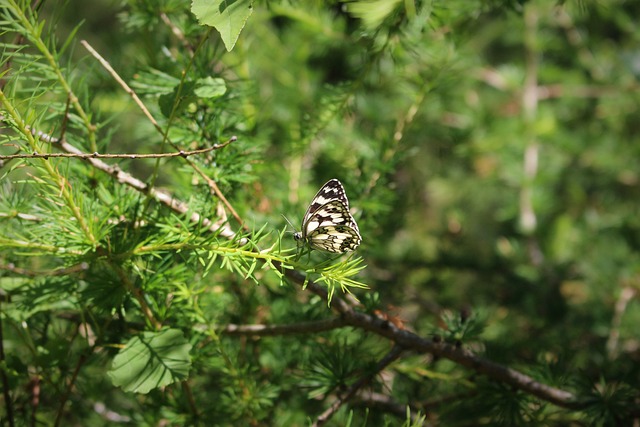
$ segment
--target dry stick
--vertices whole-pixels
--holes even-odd
[[[620,327],[624,313],[628,304],[637,293],[637,290],[630,286],[623,287],[615,304],[614,314],[612,319],[609,336],[606,344],[607,354],[609,359],[612,360],[616,359],[619,353],[618,343],[620,334]]]
[[[189,151],[182,151],[169,153],[151,154],[101,154],[97,152],[91,153],[36,153],[38,152],[9,155],[0,155],[0,160],[10,160],[22,158],[40,158],[44,159],[55,158],[77,158],[84,159],[95,158],[112,159],[116,158],[133,159],[158,158],[175,157],[186,157],[205,153],[222,148],[237,140],[235,136],[224,143],[201,149]]]
[[[538,20],[537,6],[529,4],[525,9],[525,48],[526,70],[524,88],[521,99],[523,120],[526,127],[526,134],[527,144],[523,158],[523,171],[524,181],[520,190],[519,225],[527,235],[531,235],[536,229],[537,217],[533,207],[533,185],[538,171],[539,147],[533,124],[537,115],[538,104],[537,91],[538,55],[536,39]],[[530,250],[532,263],[537,266],[542,262],[539,250]],[[537,243],[533,246],[537,248]]]
[[[39,271],[29,270],[21,268],[16,267],[13,263],[5,264],[0,264],[0,270],[4,270],[20,275],[30,277],[59,276],[64,276],[72,274],[79,272],[88,270],[89,264],[85,262],[80,263],[70,267]]]
[[[164,131],[153,117],[137,95],[117,73],[104,58],[101,57],[98,52],[93,49],[86,40],[82,40],[81,43],[103,66],[133,99],[139,107],[151,122],[161,135],[166,136]],[[228,209],[232,215],[245,230],[249,230],[235,210],[224,196],[215,182],[211,179],[196,165],[188,159],[184,158],[187,162],[202,178],[206,180],[210,187],[216,195]],[[176,145],[169,141],[171,145],[177,148]]]
[[[124,89],[134,100],[162,136],[176,148],[176,145],[169,140],[167,135],[155,120],[134,91],[124,82],[106,60],[103,59],[85,40],[80,41],[86,49],[91,53],[120,84]],[[188,158],[184,158],[186,162],[209,183],[210,187],[213,191],[232,214],[242,227],[246,230],[247,228],[237,213],[221,192],[217,185],[192,162]],[[183,388],[187,393],[192,411],[198,417],[198,411],[192,396],[188,382],[183,382]],[[224,226],[220,224],[215,226],[220,228]],[[225,225],[223,231],[228,228]],[[188,206],[184,205],[185,209]]]
[[[6,213],[0,213],[0,218],[17,218],[24,221],[31,221],[38,222],[42,220],[40,217],[30,214],[21,213],[17,212],[14,212],[10,214]]]
[[[353,397],[357,391],[371,381],[372,376],[380,372],[384,369],[391,363],[400,357],[403,351],[402,347],[396,345],[375,366],[375,374],[368,374],[362,377],[351,386],[348,391],[335,400],[333,404],[319,416],[312,425],[312,427],[319,427],[323,425],[339,410],[341,406]]]
[[[196,52],[193,47],[185,37],[181,30],[170,20],[166,13],[162,12],[160,16],[163,22],[169,27],[176,38],[181,42],[183,46],[189,53],[192,58]]]
[[[241,325],[229,324],[219,330],[220,334],[235,336],[243,335],[256,336],[274,336],[305,333],[314,333],[333,330],[349,324],[341,317],[334,318],[309,322],[302,322],[293,324],[281,325]]]

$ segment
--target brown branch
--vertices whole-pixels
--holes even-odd
[[[5,264],[0,264],[0,270],[4,270],[20,275],[30,277],[59,276],[64,276],[72,274],[79,272],[88,270],[89,266],[85,261],[81,263],[70,267],[40,271],[29,270],[21,268],[16,267],[13,263]]]
[[[373,372],[368,373],[362,377],[351,386],[347,392],[338,397],[328,409],[318,416],[312,427],[318,427],[323,425],[339,410],[342,405],[348,401],[363,387],[371,381],[372,377],[383,370],[394,361],[399,358],[403,351],[401,346],[396,345],[377,363]]]
[[[182,44],[184,48],[188,51],[190,56],[193,57],[195,53],[195,49],[189,42],[186,38],[183,33],[169,18],[165,12],[160,13],[160,17],[165,24],[169,27],[174,35]]]
[[[187,399],[191,412],[194,416],[195,418],[199,418],[199,414],[198,407],[194,398],[193,393],[189,384],[187,380],[182,382],[182,387],[184,392],[187,397]]]
[[[80,42],[101,64],[131,97],[141,110],[143,113],[160,133],[162,136],[165,133],[158,123],[132,88],[124,81],[104,58],[85,40],[81,40]]]
[[[506,384],[558,406],[570,409],[579,409],[584,407],[583,403],[579,402],[573,393],[536,381],[531,377],[518,371],[477,356],[469,350],[437,340],[427,339],[400,327],[385,319],[359,311],[355,307],[340,296],[333,295],[331,306],[341,316],[339,320],[328,320],[326,326],[335,321],[335,327],[350,326],[368,331],[391,340],[394,344],[400,348],[424,354],[429,354],[450,360],[494,380]],[[230,325],[228,331],[221,331],[230,335],[269,335],[304,332],[294,326]],[[306,283],[306,288],[326,301],[329,296],[326,288],[311,281],[306,282],[304,276],[297,271],[285,269],[285,275],[295,283],[301,286]],[[318,331],[324,330],[321,326],[316,326]],[[310,322],[306,327],[312,327]]]
[[[608,358],[613,361],[618,357],[619,351],[618,345],[620,334],[620,326],[622,322],[623,315],[626,310],[628,303],[637,295],[638,291],[631,286],[624,286],[621,290],[615,305],[614,312],[611,324],[610,331],[606,346]]]
[[[229,140],[221,144],[215,144],[210,147],[202,149],[189,151],[182,151],[170,153],[152,154],[101,154],[97,152],[91,153],[31,153],[8,155],[0,155],[0,160],[10,160],[22,158],[40,158],[44,159],[55,158],[77,158],[84,159],[95,158],[112,159],[116,158],[133,159],[161,158],[172,157],[181,157],[185,158],[189,156],[210,152],[224,147],[237,140],[236,136],[232,136]]]
[[[129,280],[129,278],[123,269],[118,266],[112,264],[111,266],[120,279],[122,284],[127,291],[132,294],[138,303],[142,312],[149,323],[155,329],[159,331],[163,324],[155,317],[153,312],[145,300],[145,296],[142,290]]]
[[[257,336],[271,336],[320,332],[327,331],[342,327],[347,326],[347,322],[339,316],[334,318],[309,322],[304,322],[287,325],[241,325],[229,324],[219,331],[222,334],[234,336],[242,335]]]
[[[331,307],[340,314],[350,326],[362,329],[387,338],[402,348],[420,353],[426,353],[447,359],[497,381],[504,383],[561,407],[572,409],[581,409],[584,405],[576,400],[576,396],[570,392],[550,386],[535,380],[531,377],[520,372],[477,356],[470,351],[453,345],[424,338],[412,332],[397,327],[391,322],[372,315],[357,311],[339,296],[333,295]],[[326,300],[328,296],[327,289],[310,280],[307,284],[307,289]],[[293,270],[287,270],[285,275],[298,284],[304,283],[304,277],[299,273]]]
[[[79,359],[74,370],[73,374],[61,399],[59,407],[54,424],[56,427],[60,425],[64,411],[64,407],[70,396],[79,374],[81,368],[84,364],[88,358],[83,354],[82,354]]]

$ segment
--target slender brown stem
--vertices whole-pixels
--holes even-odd
[[[253,336],[274,336],[294,334],[305,333],[314,333],[332,330],[347,325],[346,321],[339,317],[329,319],[309,322],[304,322],[287,325],[240,325],[228,324],[218,332],[222,334],[234,336],[246,335]]]
[[[205,153],[222,148],[237,140],[233,137],[221,144],[215,144],[209,147],[201,149],[188,151],[181,151],[168,153],[136,154],[130,153],[116,154],[84,153],[27,153],[8,155],[0,155],[0,160],[10,160],[24,158],[38,158],[42,159],[57,158],[101,159],[113,159],[120,158],[136,160],[137,159],[180,157],[186,158],[186,157]]]
[[[81,368],[84,364],[87,358],[83,353],[79,359],[74,370],[72,377],[67,385],[65,392],[61,398],[59,407],[54,424],[56,427],[60,425],[64,411],[64,407],[69,398],[70,395],[76,382],[76,380]]]

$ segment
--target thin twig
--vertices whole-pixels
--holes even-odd
[[[187,397],[187,401],[188,401],[191,412],[195,418],[198,418],[199,416],[198,406],[197,405],[190,386],[187,380],[182,382],[182,387],[184,392]]]
[[[30,277],[62,276],[64,276],[88,270],[89,264],[85,262],[69,267],[42,271],[34,271],[16,267],[13,263],[5,264],[0,264],[0,270],[4,270],[20,275]]]
[[[31,214],[28,214],[16,212],[11,212],[13,213],[0,213],[0,218],[17,218],[24,221],[31,221],[38,222],[42,220],[41,218]]]
[[[195,51],[193,47],[185,37],[183,33],[169,18],[163,11],[160,15],[163,22],[170,28],[172,32],[176,37],[182,44],[184,48],[188,51],[190,56],[193,57],[195,53]]]
[[[72,376],[68,383],[66,388],[61,398],[59,407],[54,424],[56,427],[60,425],[64,411],[64,407],[70,396],[81,368],[87,360],[86,355],[82,353],[77,363]]]
[[[214,222],[194,212],[190,212],[189,205],[174,198],[170,194],[161,191],[135,178],[129,174],[123,171],[116,165],[109,165],[105,163],[97,157],[91,155],[84,158],[96,168],[108,174],[112,175],[122,184],[127,185],[136,190],[148,195],[178,213],[183,215],[190,214],[190,222],[197,224],[201,224],[224,237],[231,239],[235,236],[235,232],[229,228],[225,222]],[[36,129],[28,128],[32,135],[36,136],[41,140],[56,145],[61,149],[69,153],[77,155],[86,155],[74,146],[66,142]],[[232,136],[229,140],[221,144],[214,145],[214,147],[221,148],[237,140],[236,136]],[[2,116],[0,116],[0,121],[7,120]],[[211,148],[203,150],[210,150]]]
[[[272,336],[329,331],[347,325],[346,321],[339,316],[334,318],[317,321],[295,323],[288,325],[242,325],[228,324],[218,332],[227,335]]]
[[[623,315],[626,310],[628,304],[633,298],[637,294],[637,290],[630,286],[624,286],[622,289],[616,302],[609,337],[606,346],[608,358],[612,360],[616,359],[619,353],[618,345],[620,333],[620,326],[622,321]]]
[[[519,224],[528,236],[536,230],[537,218],[533,206],[533,188],[538,169],[539,147],[533,125],[537,114],[538,101],[537,94],[538,55],[536,39],[538,20],[537,5],[529,4],[525,9],[524,19],[525,23],[525,47],[526,69],[524,88],[521,98],[523,118],[526,128],[527,145],[525,149],[523,161],[523,181],[520,193],[520,213]],[[536,256],[532,256],[533,265],[539,265],[541,260]],[[536,251],[530,252],[535,255]]]
[[[120,266],[110,265],[119,277],[125,289],[134,296],[139,305],[142,312],[147,320],[158,332],[162,326],[162,322],[156,318],[153,312],[147,303],[143,291],[133,283],[131,281],[125,271]]]
[[[81,40],[80,42],[101,64],[132,98],[144,114],[158,131],[164,136],[164,132],[158,123],[132,88],[124,81],[104,58],[85,40]]]
[[[24,154],[4,155],[0,155],[0,160],[9,160],[23,158],[40,158],[44,159],[55,158],[75,158],[86,159],[93,158],[112,159],[116,158],[135,159],[161,158],[174,157],[185,157],[210,152],[225,147],[238,139],[234,136],[227,141],[221,144],[215,144],[210,147],[202,149],[189,151],[182,151],[170,153],[150,154],[101,154],[97,152],[91,153],[46,153],[42,154],[37,152]]]

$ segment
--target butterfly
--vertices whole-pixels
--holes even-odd
[[[349,211],[349,203],[343,186],[338,179],[332,179],[322,186],[311,202],[303,218],[301,231],[294,233],[294,239],[307,244],[311,248],[329,252],[342,253],[355,250],[362,241],[357,224]]]

